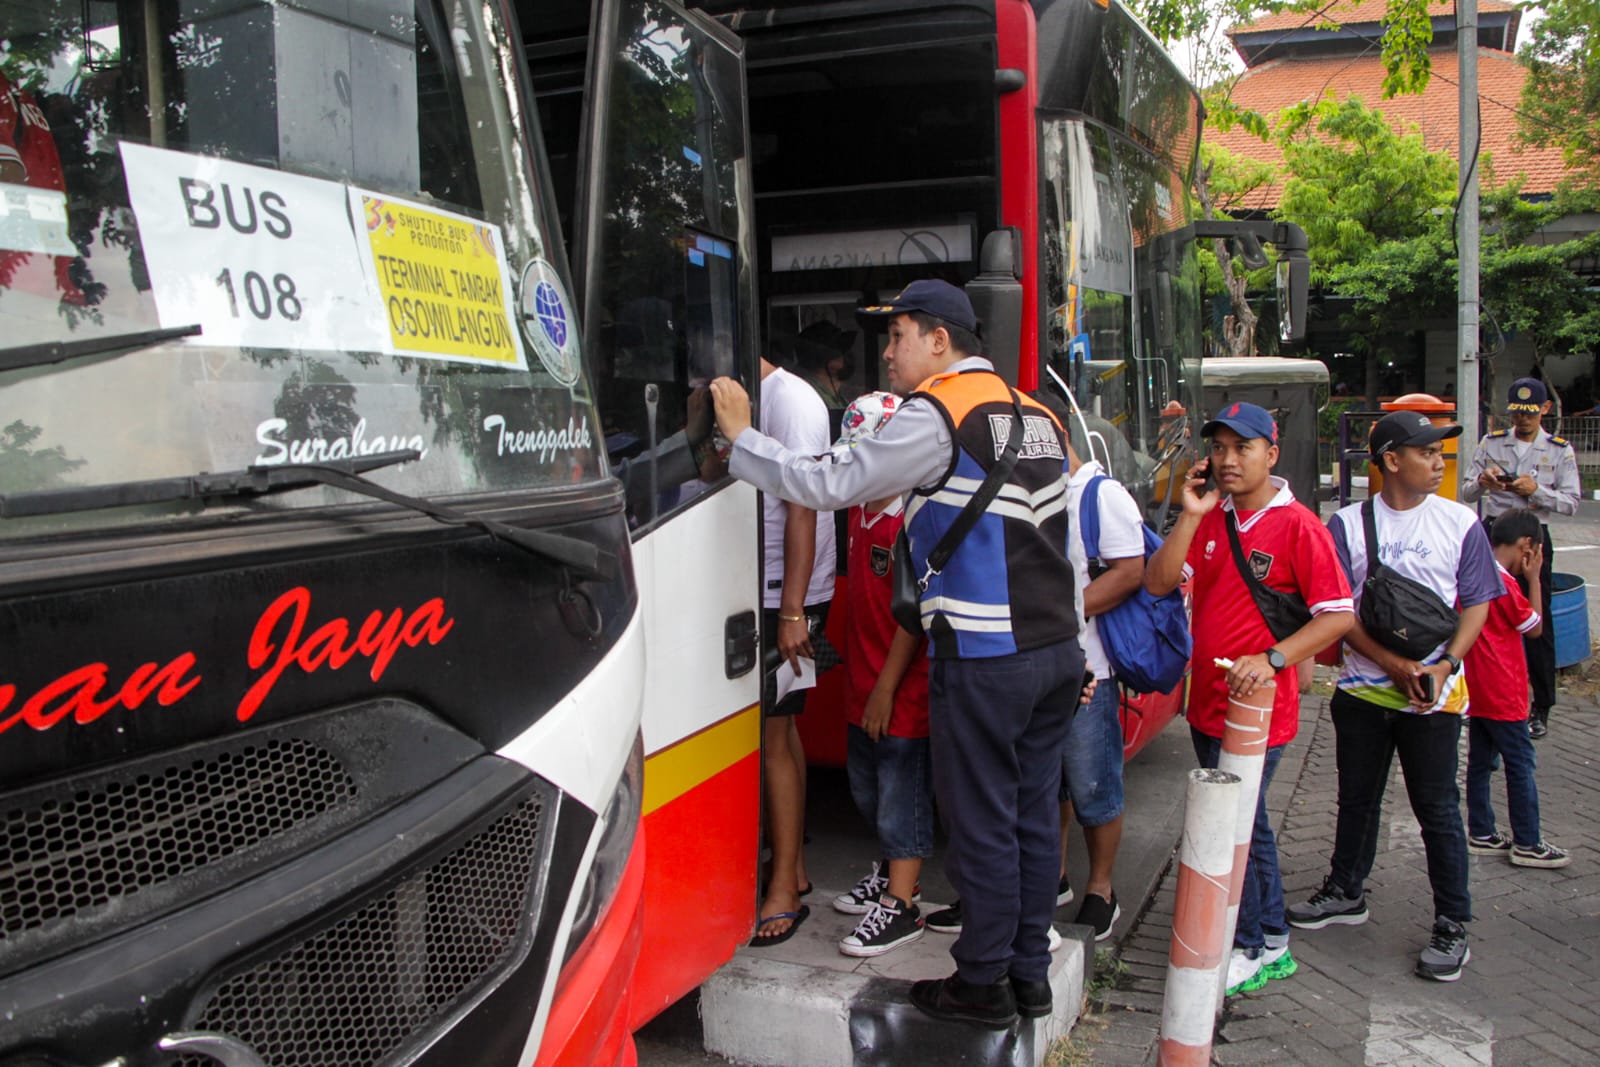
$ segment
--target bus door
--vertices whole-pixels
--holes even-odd
[[[734,375],[756,394],[759,377],[749,234],[749,174],[742,52],[738,38],[705,17],[661,0],[625,0],[604,6],[590,33],[592,51],[574,255],[608,458],[625,491],[646,632],[644,831],[647,863],[641,962],[630,991],[635,1026],[697,985],[750,934],[755,908],[759,803],[759,513],[755,491],[727,477],[727,443],[715,431],[708,385],[715,376]]]

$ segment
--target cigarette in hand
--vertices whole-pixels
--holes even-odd
[[[1221,669],[1226,670],[1232,669],[1234,665],[1234,660],[1223,657],[1219,657],[1213,659],[1214,665]]]

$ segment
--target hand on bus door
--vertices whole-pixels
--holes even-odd
[[[730,442],[735,441],[738,435],[751,426],[751,407],[748,393],[740,383],[730,377],[719,377],[711,382],[710,386],[718,425],[723,435]]]

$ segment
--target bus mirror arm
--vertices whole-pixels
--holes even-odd
[[[1261,242],[1273,243],[1279,254],[1280,337],[1286,342],[1305,338],[1310,266],[1308,239],[1303,229],[1294,223],[1266,220],[1207,219],[1196,221],[1184,229],[1194,240],[1215,239],[1237,239],[1241,246],[1241,257],[1249,268],[1258,269],[1267,265]]]

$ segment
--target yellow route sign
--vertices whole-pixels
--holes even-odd
[[[368,192],[351,189],[352,209],[359,212],[392,349],[397,354],[526,369],[526,362],[513,315],[507,263],[498,229],[467,217]]]

